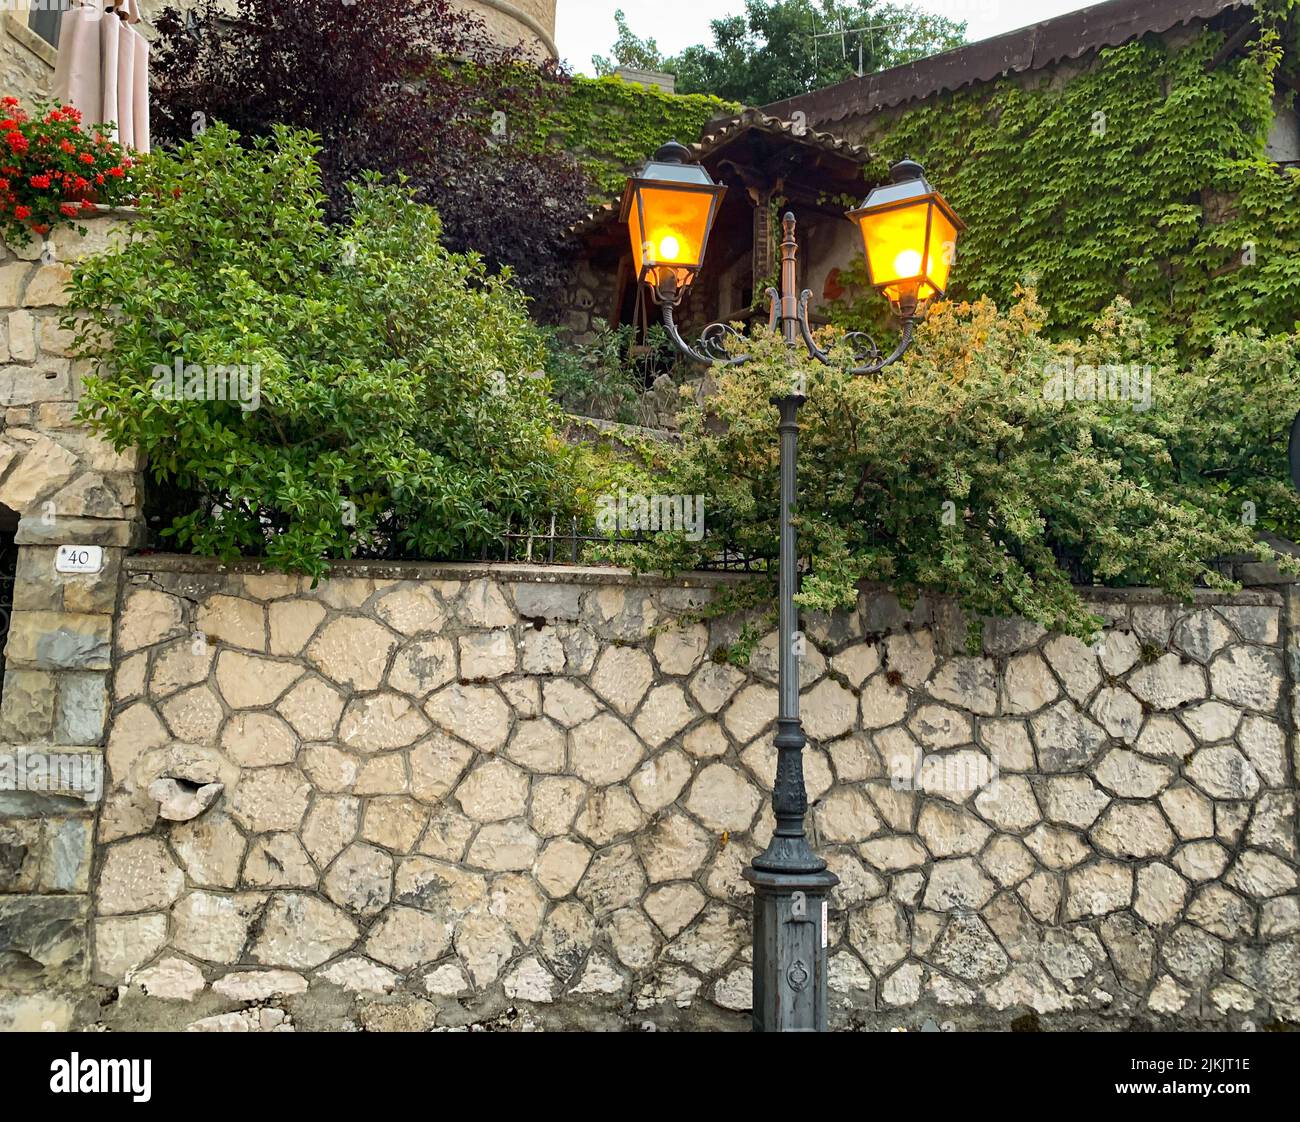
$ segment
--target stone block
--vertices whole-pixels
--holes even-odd
[[[110,666],[112,616],[61,612],[14,611],[12,618],[6,657],[7,664],[27,668],[51,669],[108,670]]]

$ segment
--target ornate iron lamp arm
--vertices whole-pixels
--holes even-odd
[[[861,375],[869,375],[877,373],[896,362],[908,351],[913,341],[916,320],[914,316],[906,316],[903,320],[903,325],[900,340],[894,351],[885,358],[866,365],[851,368],[849,373],[856,376]]]
[[[813,336],[808,315],[808,306],[813,294],[811,290],[805,289],[800,295],[798,307],[798,320],[804,343],[811,357],[826,365],[830,365],[830,353],[817,346]]]

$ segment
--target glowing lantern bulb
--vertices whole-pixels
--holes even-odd
[[[671,235],[667,235],[661,239],[659,249],[660,260],[669,261],[674,261],[678,259],[680,255],[680,244],[677,238]]]
[[[912,277],[920,273],[922,268],[922,254],[914,249],[905,249],[896,256],[894,263],[895,272],[898,277]]]

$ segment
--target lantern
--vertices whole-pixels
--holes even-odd
[[[697,164],[688,164],[689,151],[682,145],[672,141],[660,148],[638,177],[629,179],[622,203],[622,220],[627,221],[638,282],[650,284],[656,299],[676,304],[702,267],[709,235],[726,188],[715,184],[707,171]]]
[[[907,159],[891,167],[891,183],[872,190],[859,208],[847,214],[858,225],[863,239],[871,284],[887,298],[896,313],[907,318],[922,315],[929,302],[945,293],[955,254],[957,237],[965,227],[942,196],[926,181],[921,165]]]

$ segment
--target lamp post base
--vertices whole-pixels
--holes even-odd
[[[749,866],[741,874],[754,887],[753,944],[753,1030],[759,1032],[821,1032],[827,1029],[827,936],[826,920],[829,892],[840,881],[831,872],[778,873]]]

